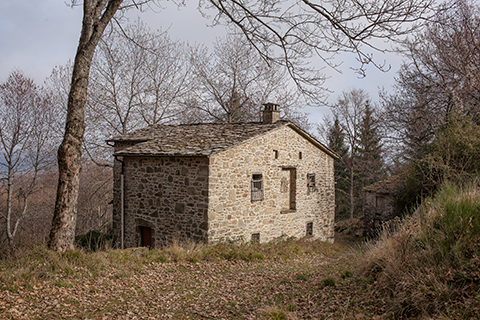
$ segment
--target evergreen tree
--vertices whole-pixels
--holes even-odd
[[[327,139],[328,147],[339,155],[339,159],[335,161],[334,167],[335,185],[336,217],[339,218],[343,218],[348,217],[350,209],[349,200],[349,184],[350,186],[347,162],[349,159],[349,155],[348,148],[345,143],[345,134],[340,125],[338,117],[335,117],[333,124],[328,128]]]
[[[356,168],[358,172],[359,187],[362,188],[385,178],[384,165],[382,154],[382,139],[379,132],[379,120],[375,115],[374,110],[367,100],[365,107],[359,129],[359,136],[357,162]]]

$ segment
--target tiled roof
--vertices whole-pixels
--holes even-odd
[[[239,123],[213,123],[181,125],[168,125],[158,124],[149,126],[124,135],[115,137],[106,142],[137,142],[136,144],[121,150],[115,153],[116,156],[209,156],[240,144],[250,139],[281,127],[289,126],[303,137],[334,158],[339,156],[307,133],[299,128],[290,121],[281,120],[271,124],[264,124],[259,122]]]
[[[247,140],[270,131],[287,125],[292,123],[286,121],[279,121],[273,124],[251,123],[233,123],[229,124],[219,123],[198,124],[184,125],[169,125],[157,124],[120,136],[107,140],[113,142],[138,142],[137,144],[117,152],[115,155],[149,155],[172,156],[207,156],[227,149],[242,143]]]

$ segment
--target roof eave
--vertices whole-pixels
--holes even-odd
[[[327,147],[309,134],[294,124],[294,123],[291,122],[287,124],[289,126],[296,131],[296,132],[309,141],[317,147],[335,159],[339,159],[340,157],[339,155],[332,150]]]
[[[110,139],[105,140],[107,143],[112,142],[116,143],[117,142],[134,142],[138,143],[145,142],[152,140],[154,139],[151,139],[119,139],[112,138]]]
[[[211,155],[203,154],[196,154],[192,155],[180,154],[153,154],[149,153],[145,154],[123,153],[114,153],[113,156],[116,157],[121,157],[119,156],[126,157],[164,157],[162,158],[171,157],[205,157],[205,158],[210,156]]]

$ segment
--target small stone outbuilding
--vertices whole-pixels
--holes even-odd
[[[403,180],[400,175],[395,175],[364,188],[364,225],[365,233],[370,236],[376,236],[380,230],[382,225],[387,222],[398,216],[397,207],[397,195],[396,193]]]
[[[235,240],[267,242],[283,235],[297,237],[309,236],[315,239],[332,242],[334,235],[334,160],[338,156],[317,140],[291,122],[280,120],[277,104],[265,104],[264,122],[252,123],[218,123],[183,125],[170,125],[156,124],[109,140],[114,146],[114,196],[113,219],[114,241],[116,247],[122,248],[139,246],[162,247],[174,241],[191,241],[211,244],[226,240]]]

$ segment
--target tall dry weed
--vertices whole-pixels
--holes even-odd
[[[357,275],[367,280],[371,300],[381,298],[388,306],[387,310],[390,315],[398,317],[419,317],[424,318],[446,316],[456,318],[480,318],[480,190],[477,185],[463,189],[450,184],[445,184],[433,199],[426,200],[421,207],[414,215],[384,228],[382,235],[378,242],[370,245],[357,270]]]

